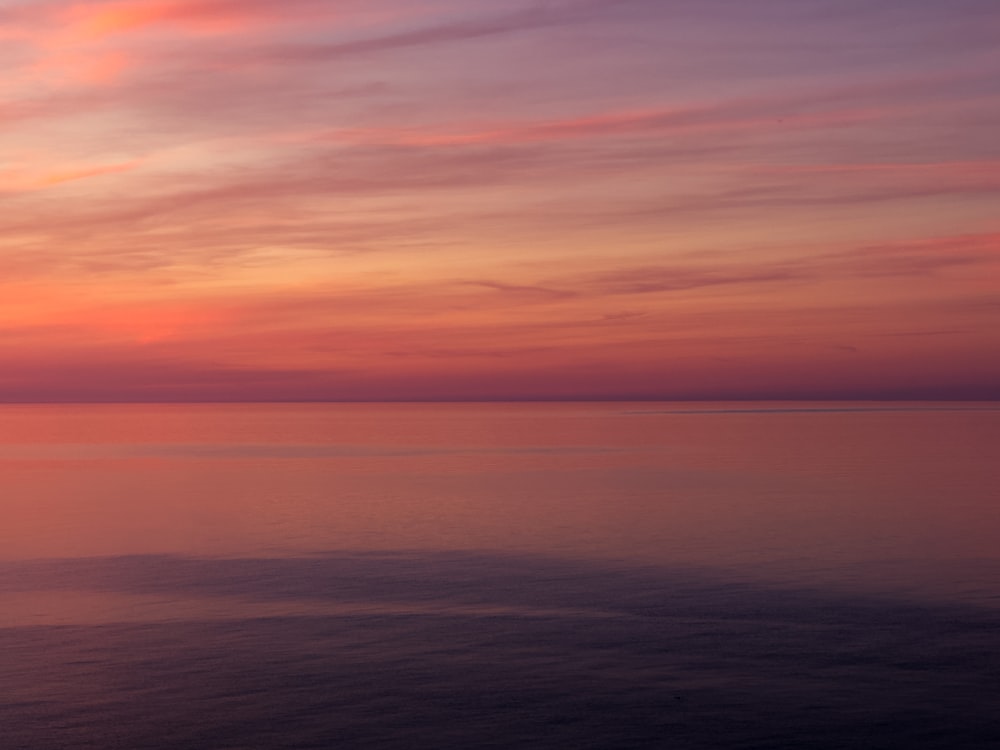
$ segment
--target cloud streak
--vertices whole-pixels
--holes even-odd
[[[997,62],[982,39],[1000,15],[988,2],[833,7],[821,2],[648,2],[636,0],[493,4],[480,0],[439,0],[429,3],[274,0],[48,0],[6,5],[0,13],[5,78],[0,89],[0,347],[0,399],[134,399],[538,397],[835,392],[839,377],[850,392],[970,392],[999,377],[996,359],[997,236]]]

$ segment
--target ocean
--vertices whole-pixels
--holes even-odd
[[[1000,403],[679,403],[0,405],[0,746],[5,750],[270,750],[280,748],[422,748],[947,749],[1000,746]]]

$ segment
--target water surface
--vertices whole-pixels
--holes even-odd
[[[1000,411],[995,404],[603,404],[0,406],[0,509],[0,719],[10,748],[426,748],[455,747],[706,748],[984,748],[1000,743],[995,674],[1000,672]]]

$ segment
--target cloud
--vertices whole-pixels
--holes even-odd
[[[310,288],[218,294],[193,303],[191,311],[202,310],[198,320],[189,317],[171,336],[137,339],[146,327],[180,321],[168,306],[157,320],[157,304],[140,300],[55,316],[38,327],[0,337],[0,355],[9,365],[0,376],[0,395],[9,400],[175,400],[504,398],[625,394],[721,397],[796,386],[801,394],[817,394],[819,387],[855,394],[858,382],[886,382],[888,363],[922,352],[919,337],[857,351],[859,378],[834,385],[846,365],[836,363],[834,346],[911,326],[981,327],[996,316],[996,297],[963,297],[932,305],[924,301],[873,300],[846,306],[833,300],[794,303],[776,293],[746,308],[739,297],[676,309],[652,307],[646,315],[616,319],[613,306],[626,290],[594,288],[593,279],[585,297],[536,303],[556,306],[542,314],[518,311],[525,301],[505,295],[471,294],[468,285],[456,281],[451,288],[433,281],[388,290],[384,285],[343,287],[318,284]],[[946,381],[982,389],[995,356],[983,358],[977,335],[954,338]],[[942,384],[943,369],[924,365],[921,377],[908,379],[910,386]],[[723,350],[735,361],[721,374],[716,359]]]
[[[885,332],[873,335],[891,337],[913,337],[936,336],[948,336],[969,334],[975,332],[971,329],[930,329],[932,330],[900,331]]]
[[[511,358],[524,358],[557,351],[557,347],[527,346],[525,347],[491,348],[480,348],[472,347],[449,349],[443,349],[425,348],[385,352],[386,356],[409,358],[449,359],[492,358],[506,359]]]
[[[979,266],[988,267],[1000,264],[1000,234],[963,235],[919,240],[907,243],[885,243],[817,253],[771,261],[742,262],[738,256],[714,257],[710,263],[676,263],[672,265],[641,266],[601,272],[580,280],[578,284],[594,293],[621,295],[679,292],[722,286],[801,284],[854,279],[881,279],[932,275],[949,269]]]
[[[238,30],[253,22],[260,22],[261,3],[235,3],[228,0],[184,0],[166,1],[147,0],[143,2],[110,2],[71,6],[67,14],[72,20],[74,33],[85,38],[103,37],[155,26],[168,25],[196,32],[230,32]]]
[[[552,288],[546,286],[513,284],[496,281],[483,280],[463,282],[468,285],[481,287],[510,295],[559,299],[572,297],[576,296],[576,292]]]
[[[411,16],[413,12],[389,1],[361,3],[354,0],[154,0],[97,0],[91,3],[74,0],[43,1],[11,8],[6,19],[0,16],[0,38],[8,36],[20,47],[33,50],[34,62],[22,63],[20,72],[27,80],[41,80],[47,88],[73,89],[82,86],[112,86],[133,78],[158,79],[165,71],[198,69],[217,71],[243,63],[227,60],[235,50],[245,50],[253,40],[274,40],[321,28],[328,32]]]
[[[59,167],[52,167],[31,173],[8,172],[0,183],[0,193],[33,190],[40,190],[71,182],[109,175],[118,174],[139,168],[143,164],[142,160],[131,160],[117,163],[90,165],[67,165]]]
[[[332,61],[348,57],[445,44],[452,44],[544,29],[548,27],[566,24],[581,19],[580,13],[591,7],[591,2],[557,5],[534,5],[518,9],[512,12],[470,18],[387,34],[325,44],[301,44],[271,47],[255,53],[256,59],[278,62],[315,63]]]
[[[40,0],[0,10],[7,76],[0,85],[4,206],[0,227],[4,360],[46,361],[66,371],[93,358],[150,380],[149,390],[219,393],[227,377],[239,393],[275,392],[263,372],[302,392],[373,393],[404,376],[428,379],[409,392],[444,393],[475,373],[482,391],[503,389],[506,376],[527,394],[549,370],[582,394],[587,367],[655,370],[668,357],[730,362],[742,336],[772,356],[783,347],[808,347],[837,356],[869,334],[909,330],[981,330],[992,310],[970,306],[993,291],[996,251],[995,62],[946,38],[972,22],[945,5],[838,7],[809,0],[520,2],[500,8],[485,0],[427,2],[303,0],[172,0],[75,2]],[[983,346],[982,335],[886,338],[886,348]],[[987,28],[988,5],[962,4]],[[789,332],[790,315],[808,332]],[[947,314],[935,304],[964,303]]]
[[[760,270],[752,269],[743,270],[711,267],[689,268],[682,266],[644,266],[599,274],[591,283],[602,293],[615,295],[620,294],[628,295],[685,291],[723,285],[736,285],[782,282],[801,278],[794,270],[778,267]]]
[[[347,13],[358,4],[346,1],[334,2],[327,0],[243,0],[101,0],[86,2],[65,0],[20,7],[14,12],[21,22],[50,24],[60,28],[60,33],[79,42],[98,40],[158,28],[197,34],[222,34],[240,32],[252,27],[311,21],[334,18]]]
[[[844,111],[820,114],[794,114],[783,117],[774,112],[754,115],[745,112],[745,103],[728,103],[720,106],[693,107],[643,112],[616,112],[534,123],[502,124],[465,132],[439,133],[384,129],[350,130],[334,134],[334,138],[350,142],[422,147],[511,145],[566,141],[576,139],[611,137],[648,136],[692,132],[702,138],[708,129],[719,131],[743,130],[758,128],[822,128],[883,117],[887,113],[876,110]]]

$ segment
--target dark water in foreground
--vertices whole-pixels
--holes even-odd
[[[1000,411],[987,405],[940,408],[813,405],[812,411],[727,405],[569,404],[565,405],[335,406],[1,407],[0,748],[38,750],[73,748],[754,748],[1000,748]]]

